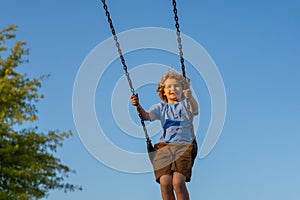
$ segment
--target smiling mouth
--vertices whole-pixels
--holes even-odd
[[[176,93],[172,93],[168,94],[173,98],[176,98],[177,100],[177,96]]]

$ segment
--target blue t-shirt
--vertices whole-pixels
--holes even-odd
[[[186,99],[175,104],[159,103],[152,106],[149,111],[150,113],[150,117],[151,121],[160,120],[162,127],[162,133],[159,142],[178,143],[186,142],[187,143],[191,143],[193,139],[192,140],[190,125],[189,117],[187,108],[187,104]]]

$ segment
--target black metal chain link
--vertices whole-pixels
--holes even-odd
[[[183,77],[186,78],[185,66],[184,61],[182,46],[182,42],[180,32],[179,20],[178,16],[177,12],[178,13],[176,6],[177,5],[175,0],[172,1],[173,7],[174,17],[176,30],[178,46],[180,58],[180,60],[182,72]]]
[[[180,28],[178,15],[177,6],[176,0],[172,0],[173,10],[175,23],[177,38],[179,52],[180,60],[181,65],[182,75],[186,80],[187,81],[185,69],[184,59],[183,54],[182,40],[181,39]],[[190,111],[190,106],[188,100],[187,101],[187,108],[189,117],[189,121],[190,125],[191,136],[195,142],[195,136],[193,124],[192,118],[192,114]]]
[[[108,11],[108,7],[105,1],[106,0],[101,0],[103,4],[103,8],[104,8],[111,31],[111,32],[113,36],[114,41],[118,51],[121,62],[123,66],[123,69],[125,73],[126,77],[127,78],[130,89],[133,95],[135,94],[135,92],[130,75],[127,69],[127,65],[126,65],[124,57],[122,53],[121,47],[120,46],[120,42],[119,44],[118,39],[113,25],[112,20],[110,16],[110,12]]]
[[[109,24],[114,41],[118,51],[121,62],[123,66],[123,69],[127,78],[127,79],[132,95],[135,95],[135,92],[130,75],[128,71],[124,56],[123,56],[121,48],[114,28],[112,20],[110,16],[110,12],[108,11],[108,7],[105,1],[106,0],[101,0],[105,11],[105,15],[107,16],[107,20]],[[149,138],[149,135],[148,135],[144,120],[140,111],[139,103],[136,107],[143,129],[146,139],[146,140],[148,144],[152,142],[151,141]]]

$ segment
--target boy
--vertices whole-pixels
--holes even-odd
[[[161,192],[163,200],[175,200],[175,193],[178,200],[189,200],[189,194],[186,186],[186,182],[189,182],[191,178],[192,168],[197,151],[197,145],[196,145],[193,131],[191,127],[193,116],[198,114],[198,104],[189,88],[189,79],[188,81],[181,75],[173,71],[169,70],[160,80],[157,91],[160,97],[164,102],[152,106],[149,111],[145,111],[139,103],[138,95],[131,96],[131,102],[134,106],[138,106],[143,119],[152,121],[157,120],[161,120],[162,129],[162,133],[158,143],[153,147],[157,150],[153,160],[153,164],[156,181],[160,184]]]

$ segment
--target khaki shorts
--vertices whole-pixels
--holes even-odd
[[[172,175],[174,171],[175,172],[178,172],[182,174],[186,177],[186,182],[189,182],[191,179],[192,171],[192,167],[194,162],[194,158],[193,153],[194,148],[198,148],[193,144],[189,144],[183,143],[178,144],[168,143],[157,143],[159,144],[155,144],[154,148],[156,149],[156,153],[152,163],[153,165],[155,177],[157,182],[159,183],[159,180],[162,175]]]

